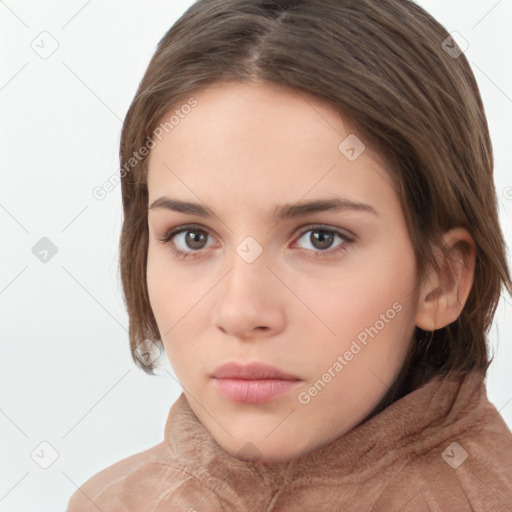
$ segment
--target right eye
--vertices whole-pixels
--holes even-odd
[[[209,235],[208,232],[193,225],[172,228],[159,240],[162,242],[170,245],[171,251],[178,257],[184,259],[188,257],[193,253],[197,253],[206,248],[204,244],[205,241]]]

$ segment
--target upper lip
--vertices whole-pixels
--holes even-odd
[[[217,367],[210,377],[221,379],[223,378],[244,379],[250,380],[269,379],[302,380],[298,377],[290,374],[273,366],[258,362],[254,362],[249,364],[244,365],[236,362],[228,362]]]

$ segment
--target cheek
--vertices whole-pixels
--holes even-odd
[[[416,266],[414,250],[404,233],[400,231],[390,233],[389,240],[380,242],[374,251],[367,251],[363,258],[348,278],[348,282],[351,289],[351,295],[356,302],[367,305],[369,310],[373,310],[377,307],[387,309],[396,301],[401,303],[409,301],[416,284]]]
[[[162,335],[177,323],[179,319],[185,316],[197,300],[197,296],[202,291],[197,288],[203,286],[197,276],[194,278],[171,263],[171,258],[163,247],[152,247],[148,248],[147,269],[147,284],[150,303],[159,327],[163,330]]]
[[[165,310],[171,305],[175,303],[172,299],[173,290],[170,285],[171,281],[165,274],[165,265],[158,251],[150,246],[148,249],[146,276],[147,285],[150,304],[156,320],[159,326],[161,335],[166,331],[162,331],[164,327],[161,323],[162,319],[165,318]]]
[[[351,350],[358,355],[347,354],[357,363],[351,362],[349,371],[343,373],[357,375],[361,367],[380,367],[381,363],[387,367],[383,369],[384,374],[394,371],[403,358],[414,331],[415,319],[414,294],[416,271],[415,256],[412,248],[405,238],[403,244],[383,244],[380,250],[369,250],[359,253],[342,267],[330,270],[330,279],[327,286],[326,276],[303,287],[304,302],[311,305],[317,319],[310,314],[301,315],[298,321],[302,323],[300,332],[317,331],[315,344],[304,348],[309,354],[308,358],[314,365],[317,373],[323,371],[327,363],[333,363],[337,356]]]
[[[187,375],[194,373],[187,369],[201,361],[200,331],[205,326],[199,319],[205,320],[206,300],[198,300],[208,292],[211,285],[198,278],[192,279],[188,273],[180,271],[170,264],[164,250],[150,248],[148,252],[147,269],[147,285],[150,304],[154,315],[167,356],[176,374],[180,380]]]
[[[415,254],[405,238],[402,243],[388,244],[383,243],[364,250],[355,252],[346,259],[343,265],[308,279],[298,293],[311,308],[331,329],[344,338],[354,336],[360,331],[379,320],[380,315],[389,310],[389,316],[393,316],[397,309],[407,310],[412,304],[416,275]]]

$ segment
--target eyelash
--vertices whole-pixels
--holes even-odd
[[[330,228],[320,225],[310,225],[305,227],[300,233],[297,240],[301,238],[310,231],[318,231],[336,235],[343,239],[343,243],[340,243],[335,249],[322,251],[320,250],[313,250],[303,249],[307,252],[318,258],[324,258],[339,254],[344,252],[348,249],[347,245],[354,241],[354,239],[338,229]],[[186,225],[173,228],[166,232],[163,237],[159,238],[160,242],[170,245],[171,250],[177,258],[182,259],[199,257],[199,255],[203,250],[185,252],[175,248],[172,240],[175,236],[184,232],[195,230],[205,234],[209,235],[208,231],[197,225]]]

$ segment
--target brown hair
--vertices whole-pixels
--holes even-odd
[[[459,55],[446,30],[418,5],[408,0],[197,0],[160,40],[125,118],[120,147],[121,167],[130,171],[121,173],[124,220],[120,242],[120,270],[129,320],[129,335],[133,361],[151,375],[154,366],[142,364],[134,354],[137,345],[148,338],[163,348],[149,301],[146,279],[148,228],[147,158],[135,159],[134,155],[145,145],[165,114],[199,90],[216,81],[244,82],[259,80],[292,88],[328,101],[345,118],[364,143],[385,159],[398,191],[418,263],[418,285],[427,277],[430,266],[437,267],[429,243],[441,244],[441,235],[452,227],[466,227],[476,242],[476,263],[473,287],[460,317],[450,325],[429,333],[417,328],[402,371],[376,411],[440,374],[473,370],[485,372],[490,364],[486,339],[500,296],[502,282],[512,294],[512,286],[497,211],[497,202],[493,179],[493,157],[488,127],[477,83],[464,54]]]

